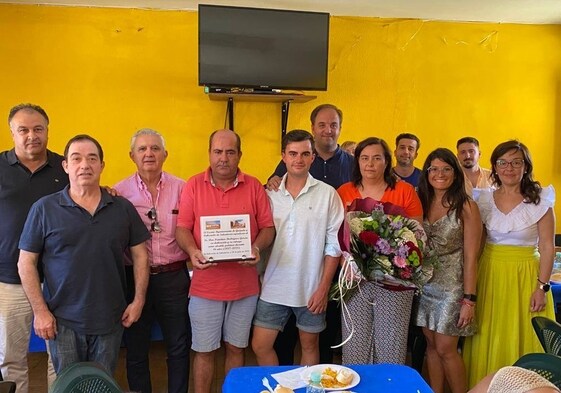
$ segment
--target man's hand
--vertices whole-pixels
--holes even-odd
[[[125,328],[129,327],[140,318],[142,311],[144,305],[139,302],[134,301],[128,305],[124,312],[122,316],[122,324]]]
[[[119,192],[115,189],[108,186],[102,186],[102,188],[106,190],[110,195],[114,197],[116,196],[120,196]]]
[[[319,314],[325,312],[327,308],[328,298],[328,290],[322,288],[318,288],[311,297],[308,302],[307,307],[312,314]]]
[[[248,260],[244,260],[237,262],[240,264],[246,266],[253,266],[257,264],[260,260],[260,251],[258,247],[254,246],[252,248],[252,257],[255,259]]]
[[[267,190],[272,191],[278,191],[279,188],[282,180],[282,178],[278,176],[274,175],[268,181],[266,185]]]
[[[217,266],[217,263],[214,263],[208,262],[200,250],[196,249],[194,252],[190,253],[190,259],[194,269],[201,270],[207,269],[213,266]]]
[[[37,336],[46,340],[51,340],[55,338],[57,334],[57,329],[56,320],[52,313],[47,309],[39,312],[34,313],[34,329]]]

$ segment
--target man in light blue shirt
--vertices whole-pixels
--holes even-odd
[[[314,152],[315,156],[310,167],[309,172],[313,177],[330,185],[336,189],[345,183],[350,181],[354,162],[354,157],[340,148],[338,141],[342,128],[343,116],[342,110],[333,104],[321,104],[313,109],[310,116],[311,126],[311,132],[314,137]],[[330,347],[341,341],[341,326],[340,309],[336,301],[330,301],[327,310],[327,327],[320,335],[320,363],[333,363],[333,351]],[[278,337],[275,344],[275,348],[281,365],[293,364],[294,350],[297,340],[297,330],[294,325],[294,318],[291,318],[285,329]],[[277,191],[282,177],[287,171],[286,165],[282,159],[267,182],[267,189]]]
[[[314,159],[312,135],[306,131],[296,130],[289,132],[282,140],[282,158],[288,172],[283,176],[278,192],[268,190],[268,196],[270,200],[277,234],[263,279],[262,289],[255,316],[252,346],[260,365],[277,365],[278,361],[273,345],[278,334],[283,328],[292,313],[296,316],[302,351],[301,364],[310,365],[319,363],[319,333],[325,329],[325,314],[331,282],[336,271],[341,253],[337,236],[339,228],[343,220],[344,209],[341,201],[334,188],[312,177],[309,172]]]

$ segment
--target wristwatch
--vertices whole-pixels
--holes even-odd
[[[463,298],[466,300],[474,302],[476,302],[477,298],[477,295],[473,294],[464,294]]]
[[[550,289],[550,284],[545,282],[542,282],[538,276],[537,280],[539,284],[539,289],[543,290],[546,294]]]

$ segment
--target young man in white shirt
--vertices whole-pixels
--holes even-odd
[[[479,141],[473,137],[463,137],[457,141],[457,157],[461,165],[465,175],[465,184],[466,192],[471,196],[474,188],[488,188],[493,187],[493,181],[491,178],[491,170],[479,166],[479,161],[481,156],[481,152],[479,146]]]

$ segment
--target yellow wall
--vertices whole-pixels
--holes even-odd
[[[309,111],[319,103],[332,102],[344,110],[342,141],[374,135],[386,138],[391,146],[396,133],[407,131],[417,134],[423,142],[416,166],[421,166],[427,153],[440,145],[455,149],[455,142],[460,136],[473,135],[481,140],[485,165],[494,146],[508,138],[518,138],[527,144],[533,153],[537,179],[545,184],[553,183],[561,193],[561,161],[555,156],[561,137],[561,26],[430,22],[415,20],[342,17],[332,17],[329,68],[329,91],[316,93],[318,98],[308,103],[291,105],[289,128],[309,128]],[[78,133],[88,133],[99,139],[106,152],[105,184],[112,184],[135,170],[127,156],[129,136],[139,127],[153,127],[166,136],[170,156],[165,169],[184,178],[205,169],[208,133],[224,125],[226,103],[210,101],[197,84],[197,14],[193,12],[36,6],[0,4],[0,116],[6,116],[10,107],[23,101],[41,104],[51,116],[50,149],[61,152],[68,138]],[[244,155],[241,168],[265,180],[278,161],[280,140],[280,103],[237,103],[235,109],[236,129],[242,137]],[[12,148],[8,126],[4,122],[4,132],[0,132],[0,150]]]

